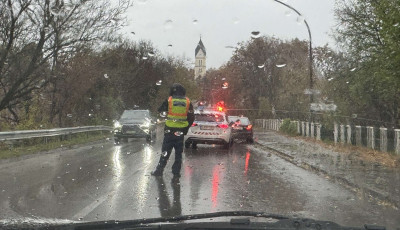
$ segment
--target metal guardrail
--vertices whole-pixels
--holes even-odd
[[[105,126],[84,126],[82,127],[59,128],[52,129],[40,130],[26,130],[16,131],[0,132],[0,141],[15,140],[34,138],[45,137],[49,137],[63,135],[68,135],[78,133],[94,131],[111,131],[113,127]]]

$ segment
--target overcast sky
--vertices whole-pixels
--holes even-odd
[[[249,40],[252,31],[260,31],[262,35],[274,36],[283,39],[290,39],[297,38],[308,41],[308,34],[305,24],[300,21],[296,13],[278,3],[273,0],[135,0],[134,4],[127,13],[128,25],[122,32],[137,41],[142,39],[151,40],[156,48],[164,55],[184,56],[194,62],[194,51],[201,35],[204,44],[207,50],[207,68],[213,67],[217,68],[229,60],[233,51],[225,46],[235,46],[239,42]],[[335,24],[334,17],[334,0],[282,0],[302,13],[309,24],[313,38],[313,46],[321,46],[327,43],[334,48],[334,42],[330,35]],[[136,35],[131,34],[132,30]]]

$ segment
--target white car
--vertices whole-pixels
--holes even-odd
[[[230,127],[226,117],[226,113],[212,110],[195,110],[195,120],[193,124],[190,128],[185,138],[185,147],[189,148],[191,144],[194,149],[197,148],[197,144],[218,144],[223,145],[225,149],[229,149],[233,143],[233,139],[231,135],[232,131],[232,127]]]

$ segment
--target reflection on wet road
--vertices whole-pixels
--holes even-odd
[[[62,219],[92,221],[96,220],[148,218],[221,211],[245,210],[260,211],[290,215],[298,215],[310,218],[334,221],[344,225],[361,226],[365,223],[392,226],[400,225],[399,211],[386,206],[379,205],[321,177],[297,167],[268,152],[262,151],[250,145],[236,144],[229,150],[225,150],[218,146],[199,145],[198,149],[185,149],[181,176],[179,180],[173,180],[171,170],[174,157],[170,158],[162,178],[156,178],[149,175],[158,162],[161,143],[161,139],[149,146],[144,140],[132,140],[117,146],[110,142],[94,144],[74,149],[59,150],[51,154],[41,154],[18,161],[0,162],[0,215],[2,219],[12,218]]]
[[[172,195],[173,199],[171,200],[168,192],[166,188],[166,185],[163,178],[161,177],[160,177],[155,178],[155,179],[157,183],[158,193],[159,197],[157,198],[159,205],[160,216],[163,217],[170,217],[175,216],[182,215],[182,211],[180,197],[180,183],[179,179],[174,179],[176,178],[171,179]]]

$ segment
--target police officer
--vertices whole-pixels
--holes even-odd
[[[194,115],[193,106],[190,101],[186,96],[186,90],[180,83],[175,83],[171,86],[169,99],[165,100],[158,110],[158,112],[167,114],[167,119],[165,123],[164,134],[164,139],[163,141],[160,159],[155,171],[150,174],[156,176],[162,176],[164,169],[171,154],[173,147],[175,150],[175,161],[172,167],[172,172],[175,178],[179,178],[182,162],[182,155],[184,143],[184,137],[187,133],[189,128],[194,121]]]

